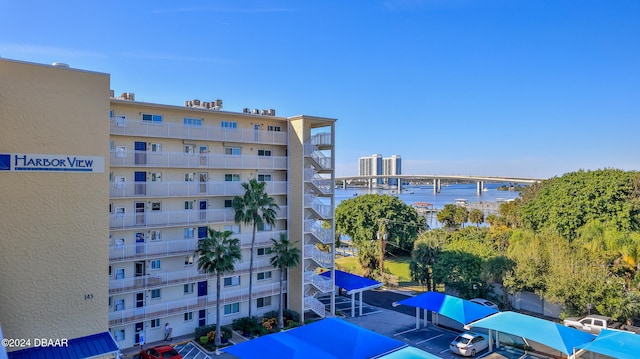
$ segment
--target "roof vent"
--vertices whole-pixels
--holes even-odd
[[[54,67],[69,68],[69,65],[65,63],[57,62],[53,62],[55,63],[52,63],[53,68]]]

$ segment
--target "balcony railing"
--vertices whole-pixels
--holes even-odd
[[[312,158],[318,165],[322,169],[328,170],[332,168],[331,157],[326,157],[323,153],[319,151],[317,146],[312,144],[304,144],[304,152],[305,156]]]
[[[322,227],[322,222],[315,220],[304,220],[304,231],[311,234],[318,240],[324,244],[329,244],[334,243],[334,237],[332,229],[327,229]]]
[[[110,198],[116,198],[139,197],[174,197],[197,196],[231,196],[242,195],[246,191],[241,187],[241,182],[221,181],[195,182],[174,182],[149,181],[145,182],[115,182],[110,184]],[[287,181],[266,181],[265,190],[270,195],[287,193]]]
[[[124,244],[115,242],[109,246],[110,261],[113,262],[148,259],[193,254],[197,248],[198,243],[198,239],[192,238],[190,239],[149,241],[140,243]],[[264,247],[266,245],[272,246],[271,238],[279,238],[280,233],[286,233],[286,231],[260,231],[256,233],[256,246]],[[242,249],[251,247],[252,233],[244,233],[242,234],[233,234],[230,238],[238,238]]]
[[[325,293],[329,292],[333,290],[333,284],[332,279],[327,278],[323,276],[316,274],[314,270],[304,271],[304,284],[312,284],[322,292]]]
[[[313,184],[321,193],[326,195],[334,193],[334,189],[333,182],[329,177],[329,179],[321,177],[313,168],[305,168],[304,173],[305,177],[305,181]]]
[[[310,310],[317,314],[319,316],[324,318],[326,314],[325,305],[317,299],[313,297],[309,296],[308,296],[304,298],[304,309],[306,310]]]
[[[209,295],[148,305],[137,308],[114,310],[117,308],[110,309],[109,316],[109,327],[124,325],[135,322],[144,321],[165,317],[208,308],[216,306],[216,294]],[[249,297],[247,288],[232,290],[222,290],[220,304],[222,305],[240,302],[247,301]],[[279,294],[279,282],[255,286],[253,287],[252,299]],[[287,287],[285,283],[284,293]]]
[[[332,145],[332,137],[330,132],[321,132],[323,133],[318,133],[313,135],[311,138],[311,143],[315,145],[322,146],[328,146]]]
[[[169,272],[151,273],[147,275],[120,279],[113,279],[109,281],[109,291],[110,295],[119,294],[129,292],[183,284],[214,278],[205,272],[192,268],[193,269]],[[268,260],[259,260],[254,262],[254,272],[263,271],[275,270]],[[234,276],[248,273],[250,264],[248,260],[235,264]]]
[[[314,245],[304,245],[304,258],[307,259],[309,258],[312,259],[322,267],[329,267],[333,266],[333,257],[331,253],[324,252],[319,249]]]
[[[283,145],[287,144],[287,132],[246,129],[229,129],[216,126],[205,126],[197,127],[174,123],[167,122],[162,124],[148,123],[138,120],[115,118],[111,118],[110,123],[110,133],[113,135],[121,135],[151,137],[217,141],[244,142],[250,142],[262,144],[274,144]]]
[[[231,208],[227,208],[200,210],[166,211],[149,211],[133,213],[126,213],[118,212],[123,207],[117,207],[115,213],[110,214],[110,229],[145,228],[156,228],[183,225],[187,226],[192,225],[201,225],[211,223],[234,222],[235,216],[235,211]],[[286,218],[287,212],[287,206],[280,206],[280,209],[276,213],[276,219]]]
[[[306,194],[304,203],[306,208],[311,208],[323,219],[328,219],[333,217],[333,211],[331,205],[325,204],[318,200],[316,196],[311,194]]]
[[[115,150],[110,152],[110,166],[115,167],[142,167],[173,168],[193,168],[240,169],[279,170],[287,170],[287,156],[263,156],[233,155],[202,153],[166,152],[134,151],[130,150],[124,151]]]

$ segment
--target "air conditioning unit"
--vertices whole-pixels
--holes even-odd
[[[200,106],[200,100],[196,99],[194,99],[193,102],[193,106]]]
[[[271,116],[275,116],[276,112],[275,113],[275,109],[268,109],[267,112],[267,114]]]
[[[244,112],[242,113],[249,114],[251,113],[251,109],[249,108],[244,108],[243,111]]]
[[[204,108],[209,109],[212,107],[212,103],[210,102],[203,102],[202,105]]]
[[[266,109],[264,109],[260,111],[260,114],[263,115],[267,115],[268,113]]]
[[[220,99],[216,99],[215,102],[215,107],[220,108],[222,108],[223,104],[223,101]]]
[[[128,93],[128,100],[133,101],[135,101],[135,97],[134,93]]]
[[[186,100],[185,103],[185,107],[192,107],[192,101],[188,100]]]
[[[258,115],[260,113],[259,109],[255,108],[253,110],[253,114]]]

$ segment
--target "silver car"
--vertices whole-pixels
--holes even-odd
[[[483,335],[471,332],[464,332],[456,337],[450,344],[449,349],[454,353],[465,356],[474,356],[483,350],[487,349],[489,345],[488,340],[485,335]]]

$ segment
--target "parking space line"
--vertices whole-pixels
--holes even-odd
[[[440,334],[436,336],[423,340],[416,343],[417,344],[421,344],[428,341],[435,339],[444,335],[444,333],[442,334]]]
[[[418,330],[417,328],[414,328],[401,332],[394,334],[394,336],[398,336],[401,335],[414,331]]]

